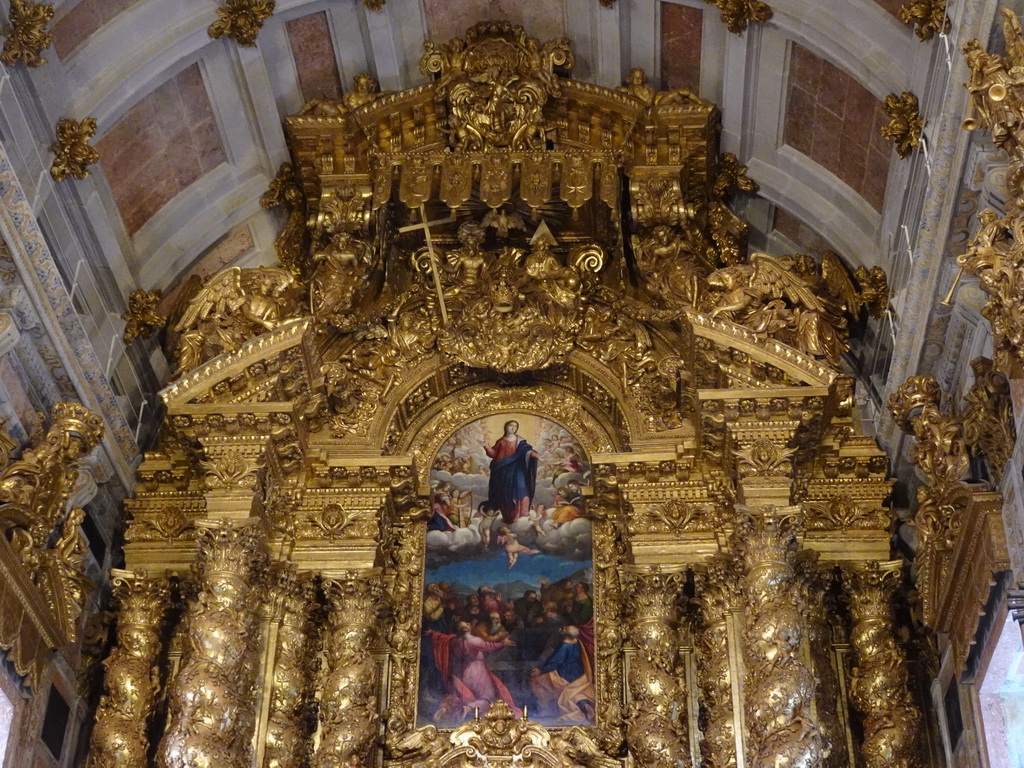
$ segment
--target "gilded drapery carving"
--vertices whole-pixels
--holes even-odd
[[[757,768],[788,766],[814,768],[821,765],[824,756],[821,733],[811,714],[810,706],[815,692],[814,676],[801,656],[801,645],[807,633],[806,610],[796,580],[794,565],[798,519],[793,508],[778,510],[770,507],[741,514],[736,531],[736,546],[744,565],[745,632],[744,637],[745,678],[744,685],[745,724],[748,732],[746,753],[747,765]]]
[[[632,757],[638,764],[660,768],[676,768],[690,764],[686,719],[686,702],[678,656],[678,599],[685,573],[652,567],[635,566],[627,571],[626,596],[629,606],[627,615],[628,637],[637,650],[629,666],[628,681],[630,704],[626,720],[627,739]]]
[[[96,726],[93,732],[90,768],[147,768],[149,751],[148,722],[153,713],[159,686],[157,661],[161,648],[161,630],[170,595],[166,578],[150,578],[145,573],[135,574],[124,571],[113,571],[114,596],[119,606],[117,636],[117,644],[105,662],[105,691],[96,713]]]
[[[312,768],[357,768],[370,765],[369,751],[377,738],[380,720],[378,689],[379,675],[377,666],[370,652],[376,640],[382,591],[378,571],[340,573],[324,580],[324,589],[330,607],[325,634],[326,667],[320,686],[320,743],[311,762]]]
[[[871,562],[845,570],[847,590],[853,622],[851,641],[856,657],[856,666],[852,674],[851,697],[863,718],[864,735],[861,746],[861,754],[866,768],[916,768],[921,764],[919,735],[920,715],[908,689],[909,676],[904,655],[896,641],[892,616],[892,601],[902,575],[902,563],[898,561]]]
[[[181,667],[171,687],[168,727],[157,753],[158,768],[244,768],[250,765],[257,647],[259,640],[258,607],[264,596],[266,557],[263,531],[256,523],[210,522],[202,523],[198,535],[199,551],[195,566],[200,591],[185,613],[187,643]]]

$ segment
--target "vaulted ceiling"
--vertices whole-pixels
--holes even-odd
[[[163,0],[82,0],[60,4],[56,16],[54,85],[67,93],[64,114],[97,118],[101,170],[91,181],[106,216],[95,226],[108,229],[123,256],[125,276],[138,286],[167,288],[193,269],[207,273],[237,259],[263,259],[278,224],[273,214],[260,209],[259,198],[286,153],[281,119],[314,98],[339,98],[357,72],[370,71],[385,89],[399,89],[425,81],[418,67],[424,39],[445,41],[479,20],[504,16],[542,39],[566,34],[573,40],[577,56],[576,77],[615,87],[630,67],[642,66],[661,87],[688,87],[723,107],[723,149],[737,153],[761,186],[761,202],[747,214],[764,234],[808,250],[827,242],[854,263],[876,262],[887,191],[902,178],[889,144],[881,137],[884,96],[925,86],[936,45],[920,43],[895,14],[900,0],[847,0],[830,3],[776,0],[772,20],[741,35],[730,34],[717,9],[698,1],[620,0],[608,9],[595,0],[549,0],[527,3],[504,0],[388,0],[381,11],[368,10],[357,0],[280,0],[252,49],[207,36],[217,5],[208,0],[189,13]]]
[[[896,296],[880,340],[904,334],[920,349],[925,333],[918,302],[934,293],[940,270],[913,271],[913,254],[923,249],[944,251],[964,160],[961,120],[966,102],[960,47],[970,37],[989,38],[997,0],[949,0],[952,31],[921,42],[897,16],[902,0],[768,0],[774,15],[739,34],[730,33],[717,8],[702,0],[408,0],[386,0],[379,11],[365,7],[363,0],[278,0],[252,48],[208,35],[222,0],[56,0],[53,44],[44,67],[5,69],[0,78],[0,136],[32,206],[85,330],[133,428],[156,403],[155,389],[169,377],[165,362],[155,344],[122,345],[124,299],[135,288],[160,288],[170,294],[192,274],[208,275],[227,265],[271,263],[281,213],[260,208],[260,197],[288,155],[281,121],[311,99],[339,98],[359,72],[369,71],[386,91],[426,82],[418,67],[425,40],[446,41],[482,19],[506,18],[543,40],[567,34],[576,50],[575,78],[617,87],[631,67],[643,67],[659,88],[689,87],[722,109],[722,151],[735,152],[761,190],[735,204],[752,226],[752,247],[777,253],[837,250],[854,266],[880,264],[888,270]],[[100,160],[86,180],[55,183],[48,176],[55,125],[61,117],[96,117]],[[929,151],[900,159],[880,133],[887,94],[915,93],[920,101]],[[931,207],[944,211],[946,225],[922,224]],[[867,367],[889,370],[889,346]],[[917,351],[904,355],[911,368]]]

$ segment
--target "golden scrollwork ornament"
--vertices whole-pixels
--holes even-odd
[[[19,61],[28,67],[39,67],[48,60],[40,54],[52,45],[52,35],[47,29],[47,25],[54,15],[54,7],[52,3],[33,2],[29,0],[11,0],[9,15],[10,27],[7,31],[0,60],[9,67],[14,67]]]
[[[199,588],[197,597],[188,607],[184,621],[188,646],[169,694],[168,724],[157,752],[158,768],[191,768],[197,765],[217,765],[236,768],[251,765],[250,731],[253,725],[254,690],[259,634],[258,606],[262,600],[267,565],[263,533],[252,523],[206,522],[199,529],[199,554],[194,566]]]
[[[729,768],[736,765],[736,752],[732,673],[730,667],[729,629],[730,611],[738,607],[740,599],[736,563],[732,558],[723,555],[713,559],[696,575],[695,599],[700,619],[696,645],[697,677],[701,702],[707,714],[702,734],[701,749],[702,757],[708,768]]]
[[[628,571],[626,596],[630,606],[628,632],[637,652],[630,666],[628,685],[631,701],[627,718],[627,740],[634,759],[641,765],[671,768],[689,763],[688,739],[685,724],[685,698],[679,682],[678,665],[678,597],[685,573],[679,570],[668,571],[657,568],[635,567]]]
[[[894,635],[892,617],[892,599],[901,577],[901,563],[897,561],[871,562],[846,571],[848,592],[853,623],[851,642],[857,657],[851,685],[851,697],[864,718],[864,735],[860,750],[866,768],[878,768],[892,766],[896,768],[917,768],[921,763],[918,743],[920,724],[920,715],[908,688],[908,672],[905,659]]]
[[[915,33],[919,40],[924,41],[930,40],[936,34],[945,35],[950,31],[951,23],[946,13],[946,0],[906,0],[898,11],[899,19],[905,24],[914,26]]]
[[[208,33],[211,38],[218,39],[226,36],[232,38],[240,45],[246,47],[254,47],[260,31],[266,19],[272,15],[276,4],[275,0],[226,0],[225,4],[217,9],[218,19],[209,26]]]
[[[887,95],[884,104],[884,109],[890,121],[880,129],[882,136],[892,142],[899,158],[906,158],[915,149],[919,147],[922,139],[922,133],[925,122],[919,111],[918,99],[913,93],[905,91],[899,96],[894,93]]]
[[[779,765],[815,765],[823,758],[822,736],[810,709],[815,690],[814,676],[799,652],[807,632],[806,606],[801,598],[795,570],[796,534],[799,519],[794,509],[767,508],[742,512],[736,529],[734,546],[742,560],[744,571],[743,587],[745,607],[744,654],[744,701],[748,760],[750,765],[762,768]]]
[[[128,309],[121,315],[121,319],[125,321],[125,329],[123,335],[123,341],[126,346],[141,337],[149,337],[166,323],[166,318],[157,312],[156,308],[163,297],[162,292],[158,289],[148,291],[141,289],[129,293]]]
[[[379,725],[378,670],[368,651],[377,637],[377,614],[381,593],[379,573],[348,572],[326,580],[324,586],[329,603],[329,626],[325,634],[326,669],[320,682],[321,718],[321,734],[319,747],[314,754],[311,765],[316,768],[340,765],[358,765],[363,763],[377,735]]]
[[[69,118],[63,118],[57,123],[56,134],[57,141],[49,147],[55,156],[49,172],[55,181],[63,181],[69,176],[79,180],[87,178],[90,174],[88,167],[99,160],[99,151],[87,143],[95,134],[97,127],[96,118],[85,118],[80,121]]]
[[[1004,469],[1010,459],[1016,440],[1015,420],[1009,381],[1004,374],[996,370],[993,361],[983,356],[970,361],[976,380],[965,396],[965,403],[960,415],[963,422],[963,434],[965,442],[972,456],[983,457],[996,485],[1001,481]]]
[[[159,687],[158,657],[161,650],[162,621],[169,604],[169,586],[166,579],[114,570],[113,577],[115,596],[119,605],[117,628],[117,645],[105,662],[105,692],[96,711],[96,725],[93,731],[90,765],[96,768],[145,768],[148,764],[149,740],[148,731],[149,721],[154,711]]]

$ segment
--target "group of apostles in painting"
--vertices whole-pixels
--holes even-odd
[[[500,698],[520,717],[528,706],[530,717],[548,724],[585,724],[594,722],[594,642],[593,601],[589,582],[565,578],[550,584],[543,580],[540,589],[526,588],[517,598],[505,598],[487,584],[466,595],[455,594],[450,584],[431,582],[426,586],[423,607],[423,655],[421,688],[435,693],[432,710],[424,713],[436,726],[454,725],[485,711]]]

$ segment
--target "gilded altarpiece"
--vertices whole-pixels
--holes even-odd
[[[161,630],[176,670],[147,675],[149,651],[111,655],[107,679],[139,689],[120,721],[152,723],[146,748],[160,766],[480,766],[690,766],[914,766],[920,761],[902,644],[896,641],[888,604],[871,599],[879,567],[896,583],[900,564],[890,562],[887,461],[853,411],[853,383],[839,372],[848,339],[887,306],[885,275],[839,258],[747,254],[745,225],[727,207],[733,194],[757,189],[735,157],[718,154],[718,108],[686,91],[657,91],[637,69],[618,90],[573,80],[570,40],[539,41],[508,23],[475,25],[463,38],[427,46],[421,65],[427,84],[398,93],[379,93],[367,75],[341,102],[313,102],[285,123],[291,154],[262,201],[285,212],[275,267],[225,270],[184,292],[176,309],[159,323],[178,377],[161,393],[168,410],[161,439],[142,465],[125,538],[128,571],[177,574],[181,607]],[[98,728],[92,759],[114,751],[109,728]],[[838,618],[829,623],[814,596],[832,589]],[[844,659],[852,652],[862,665],[855,681]]]

